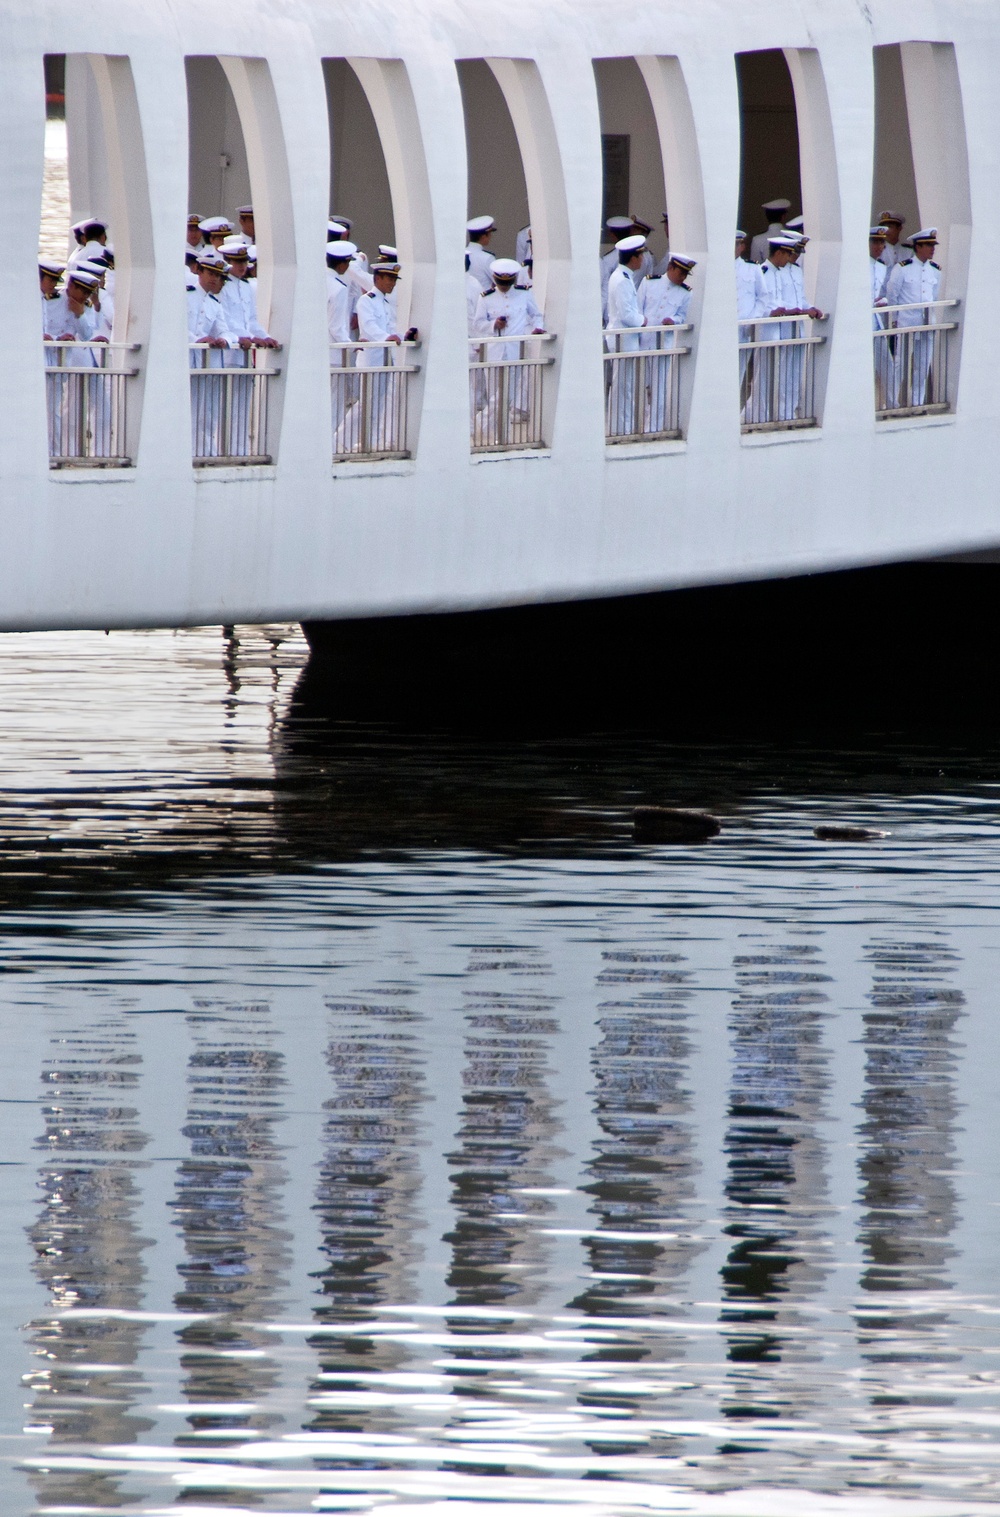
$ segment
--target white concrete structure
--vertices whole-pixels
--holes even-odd
[[[995,8],[978,0],[801,0],[778,8],[762,0],[671,1],[623,10],[598,0],[560,0],[504,12],[415,0],[408,4],[174,0],[148,7],[120,0],[8,0],[0,61],[0,188],[7,221],[5,361],[0,379],[0,627],[9,628],[174,624],[356,616],[568,599],[971,551],[1000,544],[1000,507],[992,455],[1000,416],[993,253],[1000,180],[996,140],[1000,39]],[[602,206],[600,80],[633,75],[594,62],[634,59],[659,141],[632,144],[633,155],[659,153],[673,244],[698,258],[678,441],[605,447],[598,245]],[[816,428],[741,436],[732,247],[740,199],[741,122],[735,53],[782,49],[794,91],[802,205],[811,239],[805,262],[812,298],[831,314],[817,366]],[[140,344],[130,403],[129,468],[49,470],[34,260],[42,179],[44,54],[66,54],[73,210],[109,216],[118,253],[117,340]],[[230,210],[249,192],[257,211],[261,318],[283,345],[270,403],[272,465],[211,470],[191,468],[188,357],[179,252],[186,213]],[[422,332],[409,406],[411,459],[332,466],[323,248],[330,209],[370,216],[363,240],[391,232],[404,266],[400,315]],[[463,248],[466,216],[484,210],[516,219],[525,199],[533,229],[536,293],[558,341],[546,382],[545,449],[471,457]],[[949,414],[875,421],[867,229],[892,183],[894,154],[914,221],[941,229],[942,295],[960,299]],[[489,204],[489,142],[512,136],[471,131],[476,181],[470,184],[465,133],[485,64],[498,89],[482,94],[484,112],[505,103],[522,162],[496,154],[497,205]],[[340,181],[356,205],[330,205],[331,135],[339,108],[359,137]],[[361,96],[382,143],[364,176]],[[898,49],[881,69],[878,114],[873,49]],[[622,130],[623,102],[603,101],[611,131]],[[355,108],[332,103],[337,79],[348,80]],[[517,227],[503,222],[496,251],[511,252]],[[378,214],[356,203],[368,181]]]

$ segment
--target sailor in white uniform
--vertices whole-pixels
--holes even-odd
[[[529,224],[518,231],[515,246],[515,260],[522,267],[529,265],[533,262],[532,240],[531,228]]]
[[[874,334],[886,330],[886,319],[880,309],[886,306],[885,288],[890,271],[881,258],[886,242],[886,227],[880,224],[869,228],[870,291],[872,310],[872,327]],[[873,339],[877,411],[885,410],[890,388],[893,356],[889,344],[892,339],[877,337]]]
[[[768,256],[769,237],[781,235],[784,231],[787,215],[792,203],[785,197],[776,197],[761,205],[768,219],[768,224],[766,232],[755,235],[751,241],[750,260],[761,265]]]
[[[53,377],[46,383],[52,385],[49,395],[49,427],[50,455],[57,457],[80,457],[88,454],[100,456],[102,434],[95,428],[97,395],[91,374],[70,372]],[[66,275],[65,305],[61,313],[61,330],[55,334],[57,341],[81,344],[77,350],[60,349],[61,359],[57,367],[78,370],[96,369],[99,361],[93,344],[107,341],[97,335],[97,317],[90,300],[99,283],[98,276],[83,268],[69,268]]]
[[[224,353],[239,348],[239,339],[229,326],[220,295],[228,276],[226,261],[215,248],[206,248],[195,267],[197,283],[187,294],[189,343],[205,350],[201,353],[191,351],[192,429],[192,444],[194,457],[224,457],[229,438],[224,435],[223,385],[221,381],[200,377],[205,370],[218,370],[224,368]]]
[[[632,234],[632,218],[628,216],[611,216],[605,224],[607,230],[611,235],[612,247],[600,258],[602,309],[602,321],[606,327],[608,320],[608,286],[610,277],[614,270],[619,267],[617,244],[622,238]]]
[[[737,229],[735,236],[735,278],[737,305],[738,339],[741,345],[752,341],[754,334],[753,319],[766,314],[767,289],[760,266],[746,259],[747,235],[743,229]],[[741,346],[740,359],[741,412],[745,414],[749,401],[753,375],[748,375],[752,350]]]
[[[58,260],[39,258],[38,265],[41,299],[43,340],[55,341],[64,329],[68,310],[65,293],[58,288],[66,266]],[[45,355],[47,364],[53,364],[57,359],[57,352]]]
[[[634,275],[641,268],[643,252],[646,248],[645,237],[637,233],[621,239],[616,245],[619,262],[608,280],[608,314],[605,343],[611,353],[637,353],[640,349],[640,334],[637,329],[646,323],[639,305]],[[637,359],[612,360],[609,366],[612,370],[609,390],[607,431],[609,436],[626,436],[641,433],[644,416],[644,386],[637,383]]]
[[[69,256],[68,267],[74,267],[81,261],[101,252],[107,242],[108,225],[98,218],[89,218],[74,225],[72,229],[77,245]]]
[[[201,231],[201,223],[204,218],[199,213],[190,213],[187,219],[185,248],[186,252],[200,253],[206,245],[206,241]]]
[[[753,415],[756,421],[783,421],[795,419],[801,405],[799,391],[802,372],[801,347],[783,347],[757,349],[755,353],[755,391],[759,400]],[[760,267],[766,289],[765,314],[772,317],[798,313],[798,297],[795,283],[789,269],[797,239],[780,232],[768,237],[768,257]],[[801,336],[800,323],[788,321],[768,324],[760,329],[761,340],[770,342]]]
[[[662,225],[666,248],[661,258],[654,264],[653,273],[658,276],[665,276],[670,262],[669,217],[665,210],[662,219]]]
[[[467,231],[468,239],[465,251],[469,261],[469,270],[478,281],[484,293],[492,287],[492,277],[490,272],[493,256],[489,251],[489,244],[496,229],[495,219],[489,214],[474,216],[467,222]]]
[[[205,240],[206,244],[218,250],[222,244],[235,230],[232,222],[222,215],[207,217],[201,222],[199,228]]]
[[[227,263],[228,278],[219,297],[230,329],[238,339],[239,350],[230,350],[223,355],[225,366],[247,371],[230,382],[230,420],[228,453],[235,458],[253,455],[251,429],[255,381],[253,371],[258,367],[251,354],[251,348],[278,348],[278,343],[262,325],[258,317],[255,282],[249,278],[249,246],[235,233],[220,250]]]
[[[687,278],[696,265],[696,260],[688,254],[675,253],[670,256],[665,276],[651,275],[642,280],[637,293],[638,304],[648,328],[687,324],[692,294]],[[647,404],[644,431],[657,435],[670,429],[673,404],[676,359],[665,356],[678,346],[676,334],[648,330],[639,335],[642,348],[656,351],[662,355],[650,358],[647,370]]]
[[[366,345],[357,354],[357,369],[362,372],[362,393],[345,418],[344,427],[359,438],[365,452],[399,451],[404,441],[396,436],[397,388],[405,376],[381,371],[364,377],[363,370],[392,368],[395,351],[403,340],[395,329],[395,313],[392,298],[400,273],[399,263],[380,260],[372,265],[373,288],[359,299],[357,309],[359,340]],[[415,328],[406,337],[416,336]]]
[[[914,255],[896,264],[889,274],[885,288],[886,301],[890,307],[917,307],[895,311],[894,325],[899,332],[933,323],[937,318],[936,313],[921,302],[932,303],[938,299],[941,274],[940,267],[932,258],[937,242],[937,228],[924,228],[908,239]],[[934,398],[931,393],[932,365],[935,339],[933,332],[918,331],[903,339],[897,338],[889,408],[924,405]]]
[[[344,238],[326,244],[327,272],[327,310],[330,351],[332,419],[334,452],[343,436],[341,429],[349,403],[356,395],[358,383],[351,366],[352,350],[344,345],[351,342],[352,291],[347,276],[350,263],[357,250],[355,245]]]
[[[902,231],[906,218],[899,213],[891,210],[881,212],[878,223],[885,229],[886,241],[881,260],[890,270],[906,256],[906,248],[900,241]]]
[[[491,289],[479,298],[474,326],[478,335],[489,338],[498,337],[522,338],[529,334],[544,334],[544,319],[530,290],[518,287],[517,282],[520,267],[515,259],[494,259],[491,265]],[[486,361],[490,367],[485,370],[486,382],[487,429],[491,439],[498,425],[507,437],[510,431],[505,423],[524,423],[530,419],[532,408],[531,370],[523,368],[508,369],[501,367],[527,357],[526,344],[516,341],[485,343]],[[473,417],[474,436],[483,422]],[[502,412],[506,404],[506,418]]]
[[[239,207],[236,212],[240,227],[239,233],[233,233],[247,246],[255,245],[255,228],[253,207],[248,205]]]

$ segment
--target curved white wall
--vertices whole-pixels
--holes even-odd
[[[676,0],[622,10],[598,0],[556,0],[512,14],[422,0],[405,5],[253,0],[135,6],[129,0],[8,0],[0,65],[0,181],[16,243],[9,244],[7,363],[0,372],[0,627],[153,624],[351,615],[586,596],[969,550],[1000,543],[1000,506],[990,474],[998,418],[992,260],[1000,165],[994,146],[1000,37],[990,7],[971,0],[802,0],[779,8],[762,0]],[[127,59],[153,227],[141,437],[132,471],[48,471],[35,264],[44,128],[42,57],[49,52]],[[281,432],[273,468],[217,472],[191,470],[184,293],[176,260],[189,199],[185,57],[221,58],[241,111],[253,191],[271,205],[276,329],[284,342]],[[703,256],[695,275],[700,303],[685,442],[605,450],[596,247],[601,207],[599,114],[593,60],[618,55],[638,59],[656,115],[668,191]],[[330,467],[323,251],[331,162],[322,58],[346,58],[364,87],[383,141],[399,244],[407,260],[414,319],[423,329],[419,443],[411,463]],[[489,59],[521,140],[528,194],[553,197],[548,302],[559,314],[559,381],[549,449],[538,456],[469,458],[463,251],[468,181],[457,58]],[[820,430],[740,437],[731,253],[739,186],[740,132],[734,53],[784,48],[797,94],[806,216],[820,230],[808,256],[832,319]],[[948,291],[963,295],[962,386],[954,415],[877,425],[873,413],[867,256],[874,141],[873,46],[922,43],[906,62],[906,99],[953,124],[960,104],[969,193],[954,185],[954,141],[921,159],[916,174],[922,216],[927,195],[950,194],[938,220],[950,227]],[[525,131],[546,138],[535,154],[524,151]]]

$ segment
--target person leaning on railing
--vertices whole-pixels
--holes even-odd
[[[619,261],[609,277],[607,298],[608,316],[605,341],[610,352],[631,353],[640,351],[640,336],[637,330],[647,324],[638,301],[638,295],[633,276],[642,266],[646,242],[644,234],[636,233],[619,240],[615,245]],[[634,360],[613,361],[609,397],[610,431],[616,434],[641,431],[641,418],[637,412],[636,365]]]
[[[768,237],[769,256],[761,266],[766,290],[765,310],[760,314],[775,317],[824,319],[818,307],[802,305],[798,282],[791,270],[795,250],[800,246],[798,235],[782,233]],[[790,421],[801,416],[801,386],[804,369],[804,351],[799,344],[766,349],[768,360],[762,367],[771,377],[777,367],[777,415],[767,416],[770,421]],[[788,342],[800,335],[800,323],[794,319],[766,329],[766,341]],[[774,385],[768,377],[768,395],[774,394]],[[759,360],[765,355],[762,349],[756,354]]]
[[[664,275],[652,274],[643,279],[637,293],[639,307],[649,328],[687,324],[692,293],[687,277],[696,266],[696,260],[689,255],[671,252]],[[647,392],[648,414],[644,430],[655,434],[670,429],[674,424],[670,418],[674,359],[667,356],[677,345],[676,336],[656,331],[646,331],[639,335],[643,349],[659,350],[664,355],[650,360],[647,372]]]
[[[490,264],[491,288],[482,294],[478,302],[474,323],[475,334],[484,337],[508,337],[519,340],[528,334],[545,335],[544,319],[531,290],[517,284],[522,267],[513,259],[493,259]],[[526,368],[518,368],[510,372],[507,388],[507,403],[512,421],[528,421],[530,414],[530,374]],[[525,357],[522,341],[483,344],[485,360],[489,365],[511,364]],[[484,399],[490,414],[494,414],[501,398],[498,376],[488,371]]]
[[[937,228],[927,228],[916,232],[908,241],[914,255],[895,264],[886,281],[885,296],[889,307],[916,307],[895,312],[896,330],[928,326],[932,314],[922,302],[931,304],[937,300],[940,284],[940,267],[932,258],[937,242]],[[934,333],[919,330],[904,340],[897,340],[891,375],[889,409],[899,407],[901,394],[909,380],[909,396],[903,399],[903,405],[919,406],[926,403],[934,349]]]

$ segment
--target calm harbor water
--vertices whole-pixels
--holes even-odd
[[[0,847],[3,1222],[2,1513],[410,1512],[536,1514],[960,1514],[995,1510],[1000,1497],[1000,1132],[996,1096],[1000,742],[876,737],[842,747],[787,740],[686,744],[656,732],[530,736],[413,732],[326,717],[310,700],[299,630],[279,627],[1,638]],[[714,806],[726,821],[721,837],[704,847],[636,846],[630,808],[655,800]],[[861,845],[817,841],[814,825],[858,820],[890,835]]]

